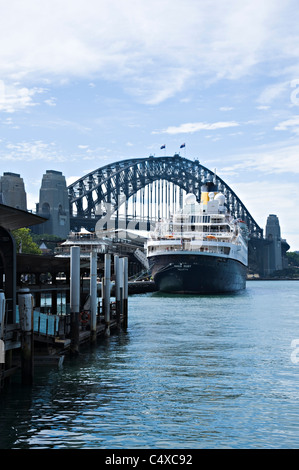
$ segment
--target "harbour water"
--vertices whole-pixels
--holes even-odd
[[[66,358],[61,368],[45,367],[35,369],[35,381],[33,387],[21,387],[16,376],[11,384],[0,396],[0,449],[222,449],[299,448],[299,362],[296,347],[299,347],[299,281],[249,281],[245,292],[223,296],[182,296],[153,293],[129,296],[129,322],[128,331],[99,340],[95,348],[85,347],[76,360]]]

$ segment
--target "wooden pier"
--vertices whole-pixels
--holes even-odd
[[[90,254],[90,291],[83,303],[80,297],[80,251],[79,247],[73,247],[71,254],[71,266],[70,285],[55,286],[45,285],[44,292],[51,294],[52,302],[57,300],[57,294],[63,292],[66,300],[70,300],[69,304],[65,302],[65,311],[57,315],[57,307],[54,314],[50,311],[44,312],[40,302],[43,287],[35,286],[17,289],[16,312],[16,322],[11,324],[4,322],[8,318],[4,293],[0,291],[0,309],[1,339],[3,348],[0,372],[0,383],[2,389],[8,379],[17,371],[21,370],[22,384],[32,384],[34,377],[34,367],[41,365],[62,365],[65,355],[77,356],[80,351],[80,346],[85,343],[94,344],[99,337],[110,336],[111,333],[127,328],[128,322],[128,291],[127,258],[114,257],[115,283],[114,289],[115,301],[111,296],[111,254],[105,254],[105,275],[100,284],[97,278],[97,260],[95,252]],[[50,305],[46,310],[52,310]]]
[[[18,370],[21,374],[22,384],[32,384],[34,379],[34,369],[41,364],[46,364],[60,366],[66,354],[78,356],[82,344],[95,344],[98,338],[107,336],[122,329],[126,330],[128,323],[128,259],[117,255],[105,254],[104,267],[104,275],[100,280],[98,276],[97,255],[94,251],[90,255],[89,277],[83,281],[80,259],[80,248],[75,246],[71,248],[71,257],[67,261],[51,257],[23,255],[18,267],[15,244],[10,230],[43,222],[44,219],[29,213],[0,205],[0,268],[2,280],[0,284],[0,391]],[[58,309],[59,299],[64,299],[63,309]],[[64,273],[63,281],[58,279],[60,272]],[[42,299],[51,301],[43,305]],[[84,262],[84,273],[86,270],[86,261]],[[50,272],[51,279],[46,278]]]

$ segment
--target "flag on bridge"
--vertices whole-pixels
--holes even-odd
[[[185,143],[181,145],[180,148],[184,148],[185,147]]]
[[[161,149],[165,149],[166,147],[167,146],[163,145],[159,148]]]

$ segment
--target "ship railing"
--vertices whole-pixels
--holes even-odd
[[[201,244],[196,245],[192,244],[187,244],[185,243],[183,247],[184,250],[191,251],[196,251],[210,253],[226,254],[227,255],[230,251],[230,247],[226,246],[213,245]]]
[[[212,253],[225,254],[229,254],[230,250],[229,246],[212,245],[204,244],[205,243],[195,245],[190,243],[184,243],[179,246],[169,246],[157,247],[152,251],[157,254],[167,252],[171,253],[180,252],[183,250],[193,252]]]
[[[162,239],[160,240],[168,239],[172,239],[189,238],[194,239],[199,238],[203,238],[209,236],[213,236],[218,239],[219,238],[231,238],[234,236],[233,232],[211,231],[206,232],[204,231],[198,231],[186,230],[184,231],[179,231],[181,232],[176,231],[169,233],[170,232],[154,233],[150,233],[150,238],[155,239]]]

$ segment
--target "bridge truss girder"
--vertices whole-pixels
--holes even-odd
[[[81,220],[98,219],[97,208],[101,205],[112,207],[112,212],[117,211],[122,203],[127,200],[141,189],[158,180],[165,180],[174,184],[189,193],[195,194],[197,201],[200,201],[202,183],[208,180],[213,181],[217,184],[219,191],[223,192],[226,198],[226,204],[232,215],[243,220],[247,223],[251,237],[263,238],[263,232],[239,198],[227,184],[217,175],[207,168],[200,164],[198,160],[191,161],[178,155],[170,157],[154,157],[129,159],[113,163],[97,169],[81,178],[68,187],[71,218]]]

